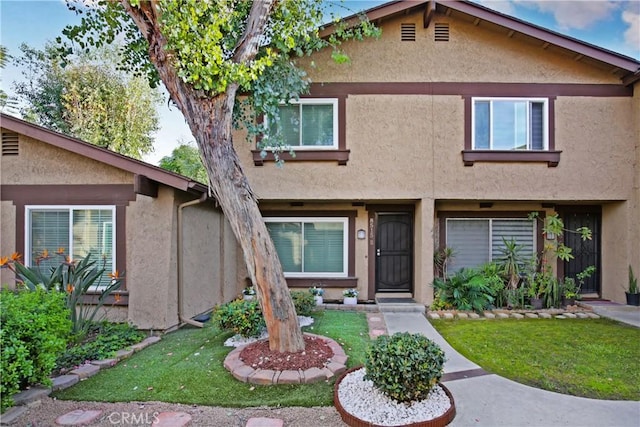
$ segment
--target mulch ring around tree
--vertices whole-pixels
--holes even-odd
[[[327,380],[346,371],[346,362],[348,357],[340,345],[330,338],[313,334],[305,333],[303,337],[305,344],[305,350],[298,352],[276,352],[270,350],[268,340],[262,340],[237,348],[230,352],[225,359],[224,366],[236,378],[241,381],[257,384],[290,384],[311,383]]]

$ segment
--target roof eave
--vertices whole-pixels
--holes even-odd
[[[101,147],[95,146],[86,142],[45,128],[12,116],[0,112],[0,127],[4,128],[51,145],[115,167],[130,172],[135,175],[141,175],[159,183],[187,192],[206,193],[208,190],[206,186],[198,182],[142,161],[125,156]]]

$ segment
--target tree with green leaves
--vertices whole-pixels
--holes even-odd
[[[197,148],[191,143],[186,143],[182,142],[177,147],[173,149],[172,154],[164,157],[160,160],[159,165],[162,168],[188,177],[202,183],[208,182],[206,170],[203,165]]]
[[[41,51],[22,44],[22,56],[16,61],[24,67],[24,81],[15,85],[16,92],[26,104],[21,113],[26,119],[51,129],[138,159],[153,150],[153,133],[157,131],[159,116],[156,109],[161,99],[158,89],[152,89],[144,77],[131,77],[116,68],[119,63],[117,49],[105,46],[89,52],[81,52],[72,58],[66,57],[66,64],[55,46],[50,44]]]
[[[66,28],[63,33],[83,47],[93,43],[98,46],[112,43],[117,37],[125,42],[124,65],[134,72],[147,75],[153,82],[163,81],[171,99],[183,114],[197,143],[206,169],[211,190],[223,211],[243,252],[248,274],[256,289],[267,327],[271,351],[294,352],[304,350],[304,343],[293,304],[276,250],[260,213],[256,199],[233,145],[232,135],[235,124],[244,124],[252,136],[265,130],[255,118],[264,115],[270,120],[277,120],[278,104],[290,101],[308,89],[309,82],[304,71],[296,67],[295,59],[325,48],[334,48],[334,58],[344,61],[345,55],[339,50],[340,42],[346,38],[357,39],[376,34],[376,28],[365,20],[354,26],[338,25],[329,37],[321,39],[319,31],[323,18],[323,2],[319,0],[222,0],[212,1],[190,0],[120,0],[116,1],[99,1],[97,6],[82,11],[85,15],[80,26]],[[278,135],[269,136],[268,146],[278,145]],[[238,94],[248,94],[246,101],[236,103]],[[78,12],[82,6],[76,4],[70,7]]]
[[[8,95],[4,90],[0,88],[0,111],[16,111],[16,100]],[[8,54],[7,47],[0,45],[0,69],[4,69],[7,64],[7,61],[12,57]]]

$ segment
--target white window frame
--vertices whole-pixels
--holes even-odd
[[[343,272],[284,272],[285,277],[292,278],[343,278],[348,277],[349,240],[349,219],[346,217],[264,217],[264,223],[283,223],[287,222],[294,223],[339,223],[343,224]],[[303,236],[303,248],[302,253],[304,257],[304,234]],[[304,269],[304,258],[303,260],[303,271]],[[302,229],[304,233],[304,226]]]
[[[538,151],[532,149],[530,115],[530,105],[533,103],[543,103],[543,151],[549,151],[549,102],[548,98],[511,97],[472,97],[471,116],[472,150],[497,150],[493,148],[494,144],[492,131],[493,119],[493,101],[500,101],[527,102],[527,148],[523,150],[510,149],[515,152]],[[489,102],[489,113],[490,117],[489,130],[489,148],[476,148],[476,102]]]
[[[25,208],[25,249],[24,260],[26,266],[30,266],[32,262],[31,255],[31,212],[35,210],[68,210],[70,214],[69,217],[69,251],[69,255],[73,254],[73,211],[90,210],[112,210],[112,220],[111,224],[112,230],[112,246],[111,250],[112,256],[112,264],[114,271],[117,271],[116,258],[116,207],[113,205],[27,205]],[[99,254],[91,254],[96,257],[99,257]],[[112,273],[110,270],[104,273]],[[52,253],[50,255],[56,255]]]
[[[303,145],[291,146],[287,145],[283,147],[286,151],[323,150],[337,150],[339,147],[339,140],[338,133],[339,129],[338,124],[338,98],[301,98],[297,100],[290,100],[288,105],[283,103],[280,106],[293,105],[332,105],[333,109],[333,141],[332,145]],[[268,130],[269,127],[269,122],[265,118],[265,123]],[[267,146],[266,149],[272,149],[275,147]],[[300,135],[302,139],[302,133],[300,130]],[[302,126],[302,119],[299,125]]]
[[[446,241],[445,245],[449,247],[449,226],[448,228],[449,221],[488,221],[489,225],[488,232],[489,232],[488,241],[488,248],[489,262],[494,262],[493,255],[493,220],[520,221],[527,221],[533,223],[532,231],[533,255],[536,253],[537,231],[537,225],[535,220],[529,220],[528,218],[518,217],[452,217],[450,218],[446,218],[445,224],[446,230]],[[454,257],[454,263],[455,261],[455,255]]]

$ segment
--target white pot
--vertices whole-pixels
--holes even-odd
[[[243,294],[243,299],[246,300],[252,300],[254,299],[254,295],[249,295]]]
[[[323,296],[317,295],[315,295],[314,298],[316,305],[318,306],[323,304]]]
[[[343,300],[343,303],[346,305],[356,305],[357,303],[357,297],[347,297],[345,296]]]

